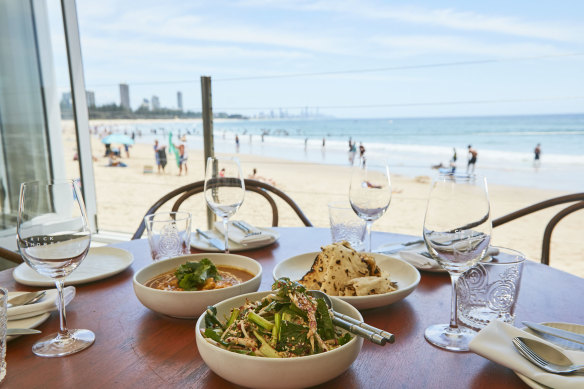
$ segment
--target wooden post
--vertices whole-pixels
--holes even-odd
[[[202,109],[203,128],[204,148],[204,162],[205,170],[208,157],[214,157],[213,123],[212,99],[211,84],[211,76],[201,76]],[[209,230],[213,229],[213,225],[215,221],[216,217],[211,209],[207,208],[207,226]]]

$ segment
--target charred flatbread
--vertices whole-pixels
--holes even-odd
[[[309,290],[320,290],[330,295],[338,296],[349,295],[369,295],[372,289],[378,293],[386,293],[390,289],[391,282],[388,274],[382,272],[376,264],[374,258],[366,254],[355,251],[348,242],[344,241],[321,247],[321,251],[316,257],[311,268],[302,278],[299,282]],[[364,277],[385,278],[386,282],[372,280],[353,281]]]

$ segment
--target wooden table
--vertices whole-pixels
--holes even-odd
[[[42,358],[34,355],[30,349],[39,336],[24,336],[8,342],[7,375],[3,384],[7,388],[165,388],[218,388],[235,387],[209,370],[199,356],[195,341],[194,320],[175,319],[155,313],[141,305],[133,293],[132,278],[134,272],[151,262],[147,240],[138,240],[113,245],[133,252],[135,260],[131,268],[113,277],[77,287],[77,295],[67,308],[69,327],[90,329],[96,333],[96,343],[84,352],[62,358]],[[396,334],[396,343],[382,347],[366,342],[359,356],[348,371],[322,386],[328,388],[497,388],[526,387],[512,371],[472,353],[453,353],[431,346],[423,337],[424,328],[432,324],[449,322],[450,284],[448,274],[422,273],[421,282],[416,290],[404,300],[389,306],[362,312],[366,322]],[[524,270],[517,312],[519,320],[584,323],[582,304],[584,279],[529,261]],[[306,252],[318,251],[320,246],[330,242],[329,229],[309,228],[280,228],[281,238],[272,246],[244,253],[262,263],[264,274],[260,290],[270,289],[274,264],[289,257]],[[10,290],[36,290],[13,281],[11,269],[0,272],[0,285]],[[374,245],[404,241],[404,235],[374,233]],[[54,311],[49,320],[39,327],[46,335],[58,328],[58,314]]]

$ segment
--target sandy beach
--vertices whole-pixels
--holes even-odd
[[[127,167],[108,167],[108,159],[104,157],[104,146],[97,136],[92,136],[92,150],[95,158],[94,167],[97,195],[99,230],[103,230],[131,233],[135,231],[146,211],[156,200],[171,190],[191,182],[204,179],[203,150],[192,149],[188,150],[188,175],[178,176],[178,168],[173,156],[169,156],[169,161],[164,173],[158,174],[152,145],[138,143],[130,148],[130,158],[121,158]],[[243,171],[246,178],[256,168],[259,176],[271,179],[296,202],[316,227],[329,227],[327,202],[347,199],[349,167],[343,166],[296,162],[245,154],[237,154],[241,161]],[[372,225],[374,230],[416,235],[421,234],[426,202],[432,172],[429,168],[427,176],[409,177],[392,175],[393,197],[387,213]],[[530,260],[539,261],[541,253],[541,242],[546,223],[561,208],[555,207],[509,223],[493,230],[492,244],[513,248],[524,252]],[[580,236],[584,226],[582,212],[576,212],[563,220],[554,230],[551,249],[551,263],[554,267],[584,278],[584,263],[582,259],[584,244]],[[493,219],[531,204],[570,192],[490,185],[489,190]],[[258,226],[270,226],[272,213],[257,213],[257,209],[268,209],[265,200],[247,194],[244,204],[234,218],[246,220]],[[193,213],[193,227],[206,228],[206,205],[202,196],[196,196],[184,204],[182,208]],[[74,138],[66,128],[64,138],[68,175],[78,176],[78,167],[73,160]],[[301,222],[285,204],[280,204],[280,226],[302,226]],[[373,240],[373,247],[379,246],[385,242]]]

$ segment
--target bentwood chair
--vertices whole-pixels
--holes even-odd
[[[0,247],[0,258],[4,259],[16,265],[24,262],[20,254],[11,250],[7,249],[3,247]]]
[[[278,226],[279,215],[278,208],[273,196],[275,196],[285,201],[307,227],[312,227],[312,224],[299,207],[289,196],[280,190],[273,186],[263,182],[251,179],[244,179],[246,191],[254,192],[260,195],[267,201],[271,208],[272,214],[272,226]],[[204,179],[178,188],[170,192],[154,203],[146,213],[145,216],[155,213],[160,207],[178,196],[172,208],[173,212],[177,211],[184,201],[194,195],[203,192],[204,188]],[[140,225],[132,237],[132,239],[140,239],[144,232],[145,228],[145,223],[143,217]]]
[[[552,232],[559,221],[568,215],[576,211],[584,208],[584,193],[573,194],[557,197],[534,204],[493,220],[493,227],[497,227],[526,215],[554,206],[562,204],[575,203],[559,211],[548,223],[544,232],[541,257],[541,263],[549,265],[550,261],[550,248]]]

